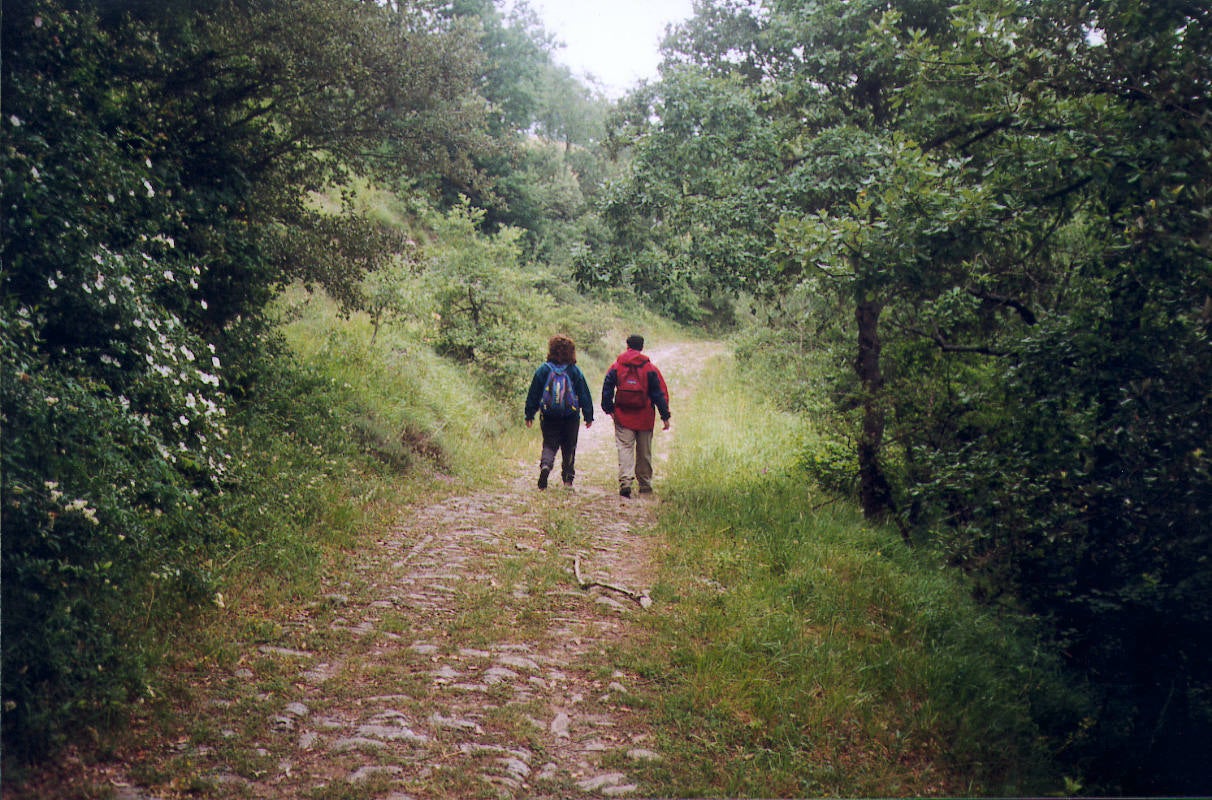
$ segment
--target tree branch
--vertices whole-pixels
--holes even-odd
[[[580,588],[585,591],[595,586],[623,594],[638,602],[644,609],[652,605],[652,599],[645,593],[638,593],[616,585],[584,579],[580,571],[580,555],[575,555],[574,560],[574,574]]]
[[[962,149],[969,146],[999,131],[1010,127],[1013,123],[1014,117],[1008,116],[989,121],[981,125],[972,124],[948,131],[923,144],[921,149],[924,154],[962,136],[973,134],[962,144],[958,146]]]
[[[994,357],[1008,357],[1014,354],[1009,351],[1000,350],[980,345],[958,345],[948,342],[938,330],[931,334],[908,326],[896,324],[896,327],[909,333],[931,341],[943,352],[954,353],[967,353],[983,355]]]
[[[965,289],[967,293],[974,297],[1001,305],[1008,306],[1016,311],[1024,322],[1029,325],[1035,325],[1037,320],[1035,313],[1024,303],[1008,296],[1000,295],[970,287]]]

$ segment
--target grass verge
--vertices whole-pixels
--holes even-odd
[[[671,545],[653,596],[657,607],[644,642],[622,657],[652,681],[650,705],[667,759],[650,767],[645,792],[663,796],[873,796],[1017,794],[1057,789],[1061,784],[1038,745],[1029,702],[1050,682],[1053,669],[1032,647],[1030,638],[976,606],[953,573],[944,572],[927,553],[908,550],[894,531],[870,527],[849,504],[816,492],[796,465],[806,442],[817,440],[804,420],[761,405],[729,377],[733,367],[721,362],[701,380],[714,391],[700,392],[681,410],[658,531]]]

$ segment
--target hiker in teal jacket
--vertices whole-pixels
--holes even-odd
[[[563,484],[571,488],[575,477],[575,458],[581,415],[584,414],[585,429],[589,429],[593,422],[593,402],[585,376],[576,363],[575,344],[569,337],[557,335],[549,339],[547,361],[535,370],[525,406],[525,425],[531,428],[536,413],[541,413],[540,426],[543,436],[538,483],[538,489],[546,489],[557,451],[562,453],[561,471]],[[549,380],[565,373],[569,381],[564,385],[572,390],[559,395],[559,381]]]

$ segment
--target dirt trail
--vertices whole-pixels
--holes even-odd
[[[676,440],[679,403],[693,389],[704,363],[723,349],[715,344],[683,343],[650,351],[670,384],[674,429],[656,434],[656,495],[626,500],[617,495],[612,422],[604,416],[580,438],[576,489],[536,490],[538,433],[535,427],[533,457],[497,488],[416,507],[374,547],[358,555],[357,577],[344,585],[327,587],[323,597],[299,612],[273,644],[260,647],[227,681],[227,698],[213,701],[215,744],[188,742],[203,773],[233,796],[261,798],[352,797],[392,800],[458,797],[625,797],[641,791],[631,775],[646,762],[663,758],[627,703],[638,677],[609,669],[605,652],[629,636],[644,609],[639,599],[650,586],[658,542],[643,533],[659,503],[664,462]],[[630,590],[635,596],[600,586],[582,588],[572,574],[577,562],[583,579]],[[277,676],[283,691],[252,695],[271,676]],[[590,376],[596,398],[601,376]]]

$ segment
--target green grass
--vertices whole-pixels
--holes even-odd
[[[976,606],[952,573],[944,572],[927,553],[907,550],[895,531],[870,527],[852,507],[816,490],[795,466],[805,443],[817,440],[804,421],[745,398],[725,363],[700,382],[717,390],[699,393],[681,410],[661,515],[661,532],[672,545],[653,595],[657,607],[647,640],[626,657],[650,679],[666,763],[650,766],[645,792],[670,796],[884,796],[1042,792],[1061,787],[1038,748],[1027,699],[1049,680],[1050,666],[1034,656],[1029,640]]]
[[[302,362],[313,366],[344,398],[342,411],[348,416],[347,427],[364,448],[395,469],[426,468],[474,478],[484,476],[483,442],[503,433],[506,420],[501,408],[487,399],[464,367],[440,358],[409,327],[386,326],[372,344],[372,328],[365,315],[342,316],[336,304],[324,297],[295,289],[288,292],[280,303],[283,315],[292,321],[282,329],[292,350]]]
[[[897,533],[868,526],[849,504],[816,490],[801,468],[804,453],[826,440],[804,422],[747,398],[728,361],[700,379],[693,399],[678,399],[674,451],[662,474],[660,534],[668,543],[644,640],[605,659],[603,677],[617,665],[646,677],[646,687],[625,701],[652,723],[663,760],[638,767],[645,794],[667,796],[842,796],[1042,793],[1060,788],[1035,740],[1026,700],[1048,686],[1051,666],[1033,653],[1029,640],[972,604],[964,587],[923,553],[906,550]],[[521,426],[521,398],[509,409],[491,401],[467,370],[435,356],[417,333],[405,325],[383,328],[374,340],[365,317],[344,318],[329,300],[293,289],[282,298],[283,333],[292,361],[280,361],[260,378],[257,403],[232,422],[240,447],[216,535],[228,544],[210,567],[224,600],[200,621],[163,642],[177,683],[149,718],[152,737],[175,738],[183,720],[204,716],[194,705],[217,690],[233,703],[229,719],[256,718],[253,692],[286,697],[291,673],[271,659],[257,659],[257,685],[200,686],[213,666],[234,667],[261,643],[306,648],[301,636],[349,636],[330,632],[288,633],[287,617],[320,594],[324,576],[349,575],[346,558],[396,519],[402,506],[423,496],[438,497],[499,480],[502,470],[535,457],[535,435]],[[549,492],[541,509],[542,551],[501,560],[501,587],[473,592],[453,623],[476,644],[545,626],[538,598],[569,580],[566,553],[590,541],[575,508]],[[631,329],[600,308],[602,337],[578,350],[587,375],[601,376]],[[343,681],[402,678],[394,667],[369,661],[327,688],[339,696]],[[224,752],[247,753],[260,728],[234,724],[231,742],[204,731]],[[145,775],[149,783],[202,780],[184,755],[163,774]],[[338,781],[315,790],[314,797],[366,796],[367,788]],[[506,619],[494,601],[515,584],[525,586],[535,600],[511,598]],[[653,344],[679,336],[652,318],[639,325]],[[525,731],[516,709],[493,717],[494,724]],[[339,608],[317,607],[312,621],[320,632]],[[260,772],[265,766],[254,758],[236,766],[243,775]],[[411,621],[400,614],[387,627],[403,635]],[[546,337],[535,336],[536,361]]]

